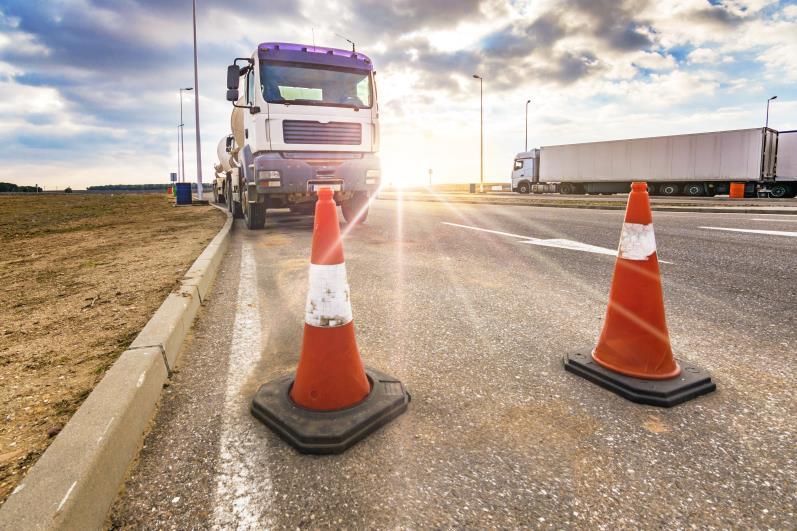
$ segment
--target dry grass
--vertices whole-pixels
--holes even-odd
[[[0,197],[0,377],[0,500],[1,504],[127,345],[128,345],[223,223],[225,215],[212,207],[174,208],[162,194],[134,195],[53,195]]]

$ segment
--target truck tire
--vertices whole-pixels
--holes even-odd
[[[574,192],[574,187],[569,183],[561,183],[560,186],[559,193],[563,195],[572,195]]]
[[[658,190],[660,195],[665,196],[673,196],[678,194],[679,190],[679,186],[674,183],[664,183],[659,186]]]
[[[368,197],[366,193],[360,192],[356,192],[352,198],[341,203],[341,209],[346,222],[352,224],[363,224],[367,219],[369,212]]]
[[[254,230],[262,229],[265,225],[267,208],[265,203],[256,203],[250,204],[246,195],[243,196],[244,205],[243,209],[245,224],[247,229]]]
[[[705,189],[702,183],[691,183],[685,185],[683,190],[685,195],[694,197],[703,196],[705,193]]]
[[[225,190],[225,195],[227,206],[228,211],[232,214],[234,218],[242,218],[241,204],[234,201],[234,196],[232,192],[231,180],[228,180],[226,184]]]
[[[776,183],[771,187],[770,192],[770,196],[773,198],[784,198],[789,197],[790,193],[790,188],[787,184],[783,183]]]
[[[521,181],[518,185],[517,190],[519,193],[524,194],[528,194],[530,191],[530,186],[529,182],[525,181]]]

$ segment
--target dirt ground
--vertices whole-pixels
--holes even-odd
[[[209,206],[174,208],[161,193],[134,195],[52,195],[0,197],[0,420],[0,505],[6,498],[118,356],[126,348],[224,222],[225,214]]]

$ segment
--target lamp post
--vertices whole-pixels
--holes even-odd
[[[528,99],[526,103],[525,110],[525,147],[524,151],[528,152],[528,107],[532,99]]]
[[[483,78],[477,74],[473,74],[473,78],[479,79],[480,83],[480,193],[483,192]]]
[[[192,4],[193,10],[193,41],[194,63],[194,77],[195,99],[195,121],[197,174],[197,197],[201,202],[203,195],[201,157],[201,144],[200,129],[199,106],[198,72],[197,51],[196,22],[196,0],[193,0]]]
[[[177,170],[177,182],[179,182],[180,175],[181,169],[180,155],[181,139],[180,141],[181,133],[181,126],[182,125],[178,124],[177,129],[177,163],[178,161]]]
[[[184,150],[184,134],[183,136],[184,126],[183,114],[182,95],[183,91],[189,91],[193,90],[193,87],[189,87],[185,88],[179,88],[180,100],[180,122],[179,126],[180,137],[178,142],[180,146],[182,162],[182,179],[181,183],[185,181],[185,173]],[[178,181],[179,179],[179,170],[180,166],[178,163]]]
[[[770,97],[767,101],[766,117],[765,124],[765,128],[768,128],[768,122],[769,110],[770,102],[778,97],[777,96],[777,95]]]

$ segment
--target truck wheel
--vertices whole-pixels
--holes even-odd
[[[530,191],[530,186],[528,182],[527,181],[523,181],[518,184],[517,191],[522,194],[528,194]]]
[[[261,229],[264,227],[266,218],[266,203],[258,203],[250,204],[245,194],[244,196],[244,216],[246,227],[251,230]]]
[[[228,211],[233,214],[233,218],[241,218],[242,216],[241,207],[240,203],[235,203],[232,191],[231,182],[232,181],[228,180],[226,186],[226,191],[225,195],[227,206]]]
[[[573,194],[573,186],[569,183],[562,183],[560,186],[560,194],[564,195],[568,195]]]
[[[350,199],[341,203],[341,209],[346,222],[352,224],[361,224],[366,221],[369,213],[368,197],[366,193],[358,192]]]
[[[671,183],[666,183],[659,186],[659,191],[660,195],[667,196],[673,196],[678,194],[679,188],[677,184]]]
[[[220,194],[218,190],[215,191],[217,198],[216,202],[220,204],[225,204],[225,194],[223,186]]]
[[[704,195],[704,189],[703,185],[698,183],[688,184],[684,187],[684,194],[690,196],[695,197]]]
[[[784,184],[774,184],[770,191],[770,196],[773,198],[784,198],[789,196],[790,189],[789,189],[788,185]]]

